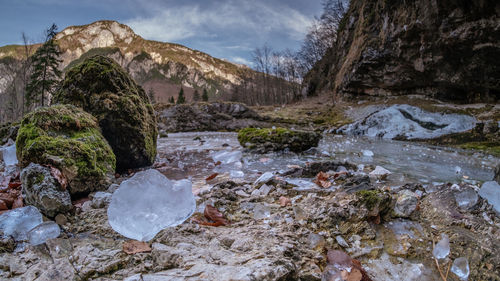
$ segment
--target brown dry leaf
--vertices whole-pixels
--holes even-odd
[[[216,163],[215,161],[215,166],[218,166],[222,164],[222,162],[221,161],[217,161]]]
[[[279,199],[280,206],[284,207],[288,205],[292,205],[292,203],[290,199],[284,196],[281,196]]]
[[[63,174],[62,174],[60,170],[52,166],[50,166],[51,174],[59,183],[63,189],[64,190],[66,190],[67,184],[67,180]]]
[[[129,240],[123,243],[123,251],[128,254],[133,254],[145,252],[149,252],[152,250],[148,243],[140,241],[134,240]]]
[[[355,281],[373,281],[368,275],[366,271],[362,268],[361,263],[357,260],[353,259],[343,251],[335,250],[328,250],[327,255],[327,260],[329,265],[333,265],[337,268],[352,268],[351,272],[346,272],[342,271],[341,273],[344,280]]]
[[[323,172],[319,172],[316,177],[316,179],[314,182],[319,186],[324,188],[328,188],[331,187],[332,184],[329,180],[328,182],[329,176],[327,173]]]
[[[209,181],[213,179],[218,176],[218,173],[213,173],[213,174],[209,176],[204,180]]]
[[[15,182],[10,182],[8,185],[8,187],[14,189],[20,187],[22,185],[20,181],[13,181]]]
[[[216,208],[210,205],[206,205],[204,212],[204,216],[208,219],[212,221],[216,224],[220,225],[228,225],[229,223],[227,219],[225,219],[223,214]]]

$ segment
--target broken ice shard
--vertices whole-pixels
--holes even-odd
[[[458,257],[460,258],[455,259],[451,268],[451,272],[453,272],[458,277],[462,280],[467,280],[468,277],[470,272],[469,266],[467,258],[463,257]]]
[[[2,148],[3,160],[5,164],[5,166],[12,166],[17,164],[18,162],[16,154],[16,147],[15,143],[11,145],[5,146]]]
[[[16,241],[22,241],[27,239],[27,233],[32,229],[42,223],[42,216],[38,209],[32,206],[26,206],[28,207],[19,208],[11,210],[0,215],[0,231],[3,231],[4,235],[8,236],[12,236]]]
[[[226,164],[224,165],[232,164],[238,162],[239,162],[242,157],[242,152],[240,151],[228,151],[227,150],[223,151],[217,152],[212,155],[214,162],[221,162],[221,164]]]
[[[163,229],[181,224],[192,215],[196,208],[196,202],[191,190],[191,184],[190,180],[171,181],[155,169],[137,172],[133,177],[123,182],[120,186],[113,194],[109,207],[107,211],[109,223],[114,230],[126,237],[142,241],[149,241],[159,232]]]
[[[500,186],[497,182],[493,181],[488,181],[483,184],[479,192],[479,195],[483,198],[487,200],[489,204],[491,204],[496,211],[496,212],[500,213]]]
[[[455,198],[457,206],[464,209],[473,208],[471,207],[475,206],[478,200],[478,196],[475,190],[471,189],[466,189],[466,190],[456,193],[455,194]]]
[[[48,240],[50,239],[57,238],[60,234],[60,229],[56,222],[51,221],[47,221],[35,227],[28,232],[28,239],[30,244],[34,246],[39,245],[44,243]]]
[[[439,260],[439,259],[443,259],[447,257],[448,256],[450,252],[450,248],[449,239],[448,235],[444,234],[441,235],[441,240],[434,246],[433,253],[434,257]]]

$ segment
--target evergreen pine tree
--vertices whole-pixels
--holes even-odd
[[[61,77],[61,72],[58,67],[61,60],[59,59],[60,53],[58,46],[55,42],[54,38],[57,32],[57,26],[54,23],[50,28],[46,30],[46,39],[44,44],[36,50],[35,54],[31,58],[32,66],[32,70],[29,81],[26,87],[26,102],[28,106],[35,104],[37,99],[39,98],[41,107],[45,105],[45,97],[53,92],[57,82]]]
[[[206,102],[207,100],[208,102],[208,93],[206,89],[203,90],[202,100]]]
[[[148,94],[151,104],[154,104],[155,102],[155,93],[152,87],[149,91]]]
[[[172,95],[169,99],[169,103],[175,104],[175,100],[173,96]]]
[[[200,100],[200,95],[198,91],[199,90],[195,90],[194,94],[193,95],[193,101],[197,102],[198,101]]]
[[[184,104],[185,102],[184,92],[182,86],[179,92],[177,100],[177,104]]]

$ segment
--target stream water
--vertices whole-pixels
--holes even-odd
[[[306,162],[331,160],[342,161],[348,161],[354,164],[381,166],[394,173],[388,178],[388,184],[395,186],[410,182],[435,183],[466,181],[472,183],[491,180],[493,176],[493,168],[499,163],[500,159],[494,156],[465,150],[434,146],[411,142],[382,139],[333,135],[325,135],[318,147],[301,154],[289,153],[282,153],[258,154],[246,153],[242,154],[241,164],[229,165],[225,168],[215,165],[212,155],[223,150],[232,151],[243,151],[237,140],[237,133],[209,132],[196,132],[192,133],[177,133],[169,134],[167,138],[160,138],[158,142],[158,161],[168,163],[161,170],[167,177],[174,179],[191,178],[194,184],[204,182],[205,178],[215,172],[231,172],[231,177],[253,180],[266,171],[277,172],[285,170],[291,165],[305,165]]]

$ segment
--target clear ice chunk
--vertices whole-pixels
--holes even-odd
[[[483,198],[487,200],[489,204],[491,204],[496,211],[496,212],[500,213],[500,186],[497,182],[493,181],[489,181],[484,183],[479,191],[479,195]]]
[[[266,219],[270,217],[271,215],[271,211],[270,207],[261,203],[255,205],[253,211],[254,215],[254,219],[258,220],[262,219]]]
[[[460,208],[466,209],[471,208],[477,204],[478,200],[478,196],[475,190],[471,189],[466,189],[466,190],[456,193],[455,194],[455,198],[457,206]]]
[[[271,172],[265,172],[265,173],[260,176],[260,177],[255,180],[254,185],[257,185],[261,183],[266,183],[274,177],[274,174]]]
[[[434,247],[433,252],[433,256],[438,260],[446,258],[449,254],[450,252],[450,248],[449,239],[448,235],[444,234],[441,235],[441,239]]]
[[[232,164],[240,161],[242,157],[242,152],[237,150],[238,151],[231,151],[223,150],[225,151],[220,151],[215,153],[211,156],[215,163],[220,161],[220,163],[225,165]]]
[[[462,280],[467,280],[470,272],[469,266],[467,258],[463,257],[458,257],[460,258],[455,259],[452,265],[451,270],[454,274]]]
[[[373,157],[374,155],[374,153],[370,150],[364,150],[362,151],[363,155],[363,156],[368,157]]]
[[[2,148],[3,160],[5,164],[5,166],[12,166],[17,165],[18,161],[16,154],[16,147],[15,142],[14,144],[6,146],[5,146]]]
[[[163,229],[181,224],[192,215],[196,208],[196,204],[194,196],[191,191],[192,185],[189,180],[172,181],[156,170],[152,169],[136,173],[133,177],[121,183],[120,187],[114,192],[109,207],[107,211],[109,223],[114,230],[126,237],[142,241],[149,241],[159,232]]]
[[[12,236],[16,241],[22,241],[27,240],[27,235],[29,231],[43,222],[41,214],[37,208],[32,206],[26,206],[26,207],[14,209],[4,213],[0,215],[0,230],[3,231],[4,235]]]
[[[60,229],[56,222],[51,221],[47,221],[35,227],[28,232],[28,239],[30,244],[34,246],[39,245],[44,243],[48,240],[50,239],[57,238],[60,234]]]

